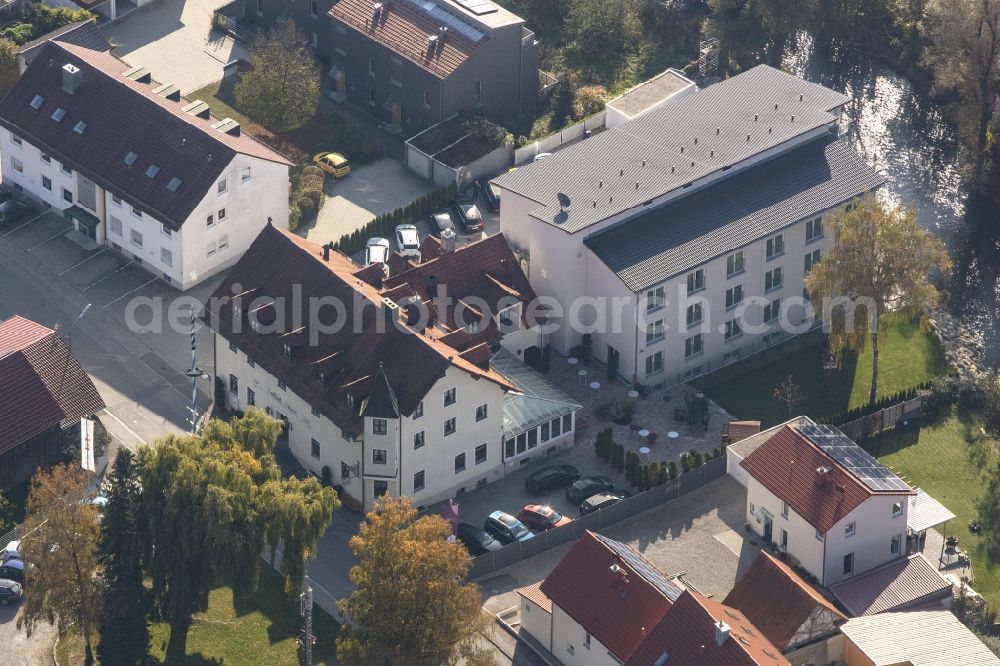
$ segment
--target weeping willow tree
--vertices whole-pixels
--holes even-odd
[[[872,380],[868,402],[874,405],[877,395],[880,334],[885,325],[884,315],[895,311],[914,318],[938,303],[940,294],[929,278],[933,271],[945,276],[950,273],[951,260],[938,238],[918,227],[916,210],[887,207],[872,196],[865,196],[855,201],[853,206],[826,219],[825,224],[830,243],[821,261],[813,266],[806,280],[806,287],[814,304],[820,306],[829,337],[830,351],[838,356],[846,351],[861,352],[870,341],[872,353]]]
[[[140,454],[147,571],[152,581],[152,592],[156,610],[172,627],[166,655],[169,662],[183,661],[193,613],[207,609],[209,590],[220,584],[231,585],[237,597],[257,589],[262,553],[269,550],[273,558],[278,546],[283,548],[282,568],[287,593],[296,593],[301,587],[306,561],[316,553],[317,545],[339,503],[334,492],[316,480],[282,479],[272,451],[282,423],[251,407],[246,416],[226,422],[215,420],[206,424],[201,435],[167,437]]]

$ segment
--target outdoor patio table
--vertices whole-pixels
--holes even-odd
[[[567,359],[567,363],[572,366],[577,364],[579,360],[575,357],[568,357]]]
[[[676,431],[672,431],[668,432],[667,436],[672,439],[675,439],[679,437],[679,433]]]
[[[587,383],[588,370],[582,369],[577,372],[579,384],[584,387]]]
[[[639,437],[644,440],[648,438],[650,431],[647,429],[641,429],[638,433]]]
[[[649,447],[644,446],[639,448],[639,453],[642,457],[643,455],[643,460],[646,460],[648,455],[651,451]]]
[[[639,392],[634,390],[630,390],[627,394],[629,398],[634,399],[638,398],[639,396]]]
[[[595,398],[599,398],[601,385],[600,382],[595,381],[590,383],[591,393],[591,397],[597,399]]]

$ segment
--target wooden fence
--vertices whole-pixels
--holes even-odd
[[[876,436],[888,430],[894,429],[898,424],[915,419],[921,414],[922,398],[918,396],[907,401],[901,402],[839,426],[841,431],[856,442],[867,438]]]

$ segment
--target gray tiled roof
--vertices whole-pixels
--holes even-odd
[[[496,178],[495,183],[541,204],[531,215],[572,233],[657,197],[835,121],[832,111],[849,100],[845,95],[762,64],[739,75],[663,105],[627,123],[570,146],[537,163],[530,163]],[[574,203],[561,213],[556,193],[566,193]]]
[[[853,198],[882,184],[884,178],[865,163],[844,141],[831,136],[824,140],[818,140],[665,206],[654,209],[623,224],[588,238],[585,243],[631,290],[637,292],[780,230],[796,222]]]

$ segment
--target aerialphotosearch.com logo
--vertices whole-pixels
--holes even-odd
[[[648,342],[657,341],[673,330],[687,336],[715,331],[727,338],[781,331],[790,334],[803,333],[815,327],[818,318],[827,327],[838,311],[844,331],[851,332],[864,325],[871,332],[876,303],[865,297],[843,297],[823,299],[819,313],[811,300],[800,295],[780,298],[751,295],[735,303],[713,305],[704,293],[688,295],[682,285],[673,304],[661,294],[655,298],[628,296],[587,296],[575,298],[567,305],[555,298],[542,295],[528,302],[507,295],[492,303],[478,296],[451,297],[446,284],[434,284],[428,299],[413,297],[394,302],[384,298],[380,301],[352,288],[348,297],[308,294],[302,284],[292,284],[287,296],[265,296],[234,283],[231,296],[211,297],[206,304],[191,296],[131,298],[125,309],[126,324],[134,333],[190,332],[193,317],[201,318],[221,333],[239,335],[249,330],[258,335],[303,333],[312,347],[350,327],[353,334],[384,333],[391,327],[408,334],[422,334],[431,329],[442,333],[464,327],[472,334],[483,330],[492,323],[501,334],[536,327],[549,335],[567,327],[576,335],[645,335]]]

